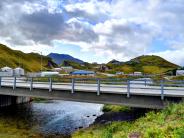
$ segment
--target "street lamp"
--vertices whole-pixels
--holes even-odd
[[[42,52],[37,50],[33,50],[33,51],[38,52],[41,56],[41,72],[43,68],[42,69],[43,61]]]

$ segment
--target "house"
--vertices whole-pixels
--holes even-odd
[[[124,75],[124,72],[116,72],[116,75]]]
[[[41,77],[44,77],[55,76],[59,75],[59,72],[54,72],[48,71],[44,71],[42,72],[41,73]]]
[[[110,70],[109,69],[108,67],[104,65],[100,65],[100,69],[99,67],[100,71],[104,71],[103,72]]]
[[[137,76],[142,76],[143,75],[142,72],[134,72],[134,74],[132,75]]]
[[[57,72],[59,72],[63,70],[60,68],[55,68],[53,69],[52,70],[52,71]]]
[[[72,66],[62,66],[61,69],[61,71],[63,71],[67,73],[69,73],[73,71],[74,70]]]
[[[177,70],[176,72],[176,76],[184,76],[184,70]]]
[[[88,76],[94,76],[96,73],[93,71],[79,70],[75,71],[74,71],[69,74],[73,75],[77,75]]]
[[[3,76],[13,76],[14,72],[15,71],[11,68],[6,66],[6,67],[1,68],[1,72],[0,75]]]
[[[6,67],[1,68],[1,71],[6,72],[12,72],[13,74],[13,69],[9,67],[6,66]]]
[[[17,76],[24,76],[25,74],[25,72],[23,68],[18,67],[14,69],[14,75]]]

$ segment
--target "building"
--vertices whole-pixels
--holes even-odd
[[[61,66],[61,71],[63,71],[67,73],[69,73],[73,71],[74,70],[72,66],[63,66],[62,68]]]
[[[62,70],[61,68],[55,68],[51,70],[57,72],[63,71]]]
[[[55,72],[45,71],[43,72],[41,72],[41,77],[45,77],[54,76],[58,76],[59,74],[59,72]]]
[[[79,70],[75,71],[74,71],[69,74],[73,75],[77,75],[88,76],[95,76],[96,73],[93,71]]]
[[[103,72],[108,71],[110,69],[105,65],[100,65],[99,70]]]
[[[124,72],[116,72],[116,75],[124,75]]]
[[[17,76],[24,76],[25,74],[25,72],[23,68],[18,67],[14,69],[14,75]]]
[[[184,76],[184,70],[177,70],[176,72],[176,76]]]
[[[13,76],[14,72],[12,68],[6,66],[6,67],[1,68],[1,70],[0,75],[3,76]]]
[[[134,72],[134,74],[132,75],[137,76],[142,76],[143,75],[142,72]]]
[[[13,69],[9,67],[6,66],[6,67],[1,68],[1,71],[5,72],[9,72],[13,73]]]

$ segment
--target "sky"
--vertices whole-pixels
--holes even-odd
[[[52,52],[63,54],[68,54],[88,62],[92,62],[105,63],[113,59],[122,61],[126,61],[141,55],[157,55],[177,64],[184,66],[184,0],[0,0],[0,43],[5,44],[11,48],[23,51],[24,52],[32,52],[34,51],[41,52],[46,55]]]

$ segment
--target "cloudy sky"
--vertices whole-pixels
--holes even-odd
[[[171,61],[184,66],[184,0],[0,0],[0,43],[5,44],[14,49],[21,50],[25,52],[41,51],[46,55],[52,52],[68,54],[89,62],[107,62],[112,59],[115,59],[123,61],[145,54],[153,54],[161,56]]]

